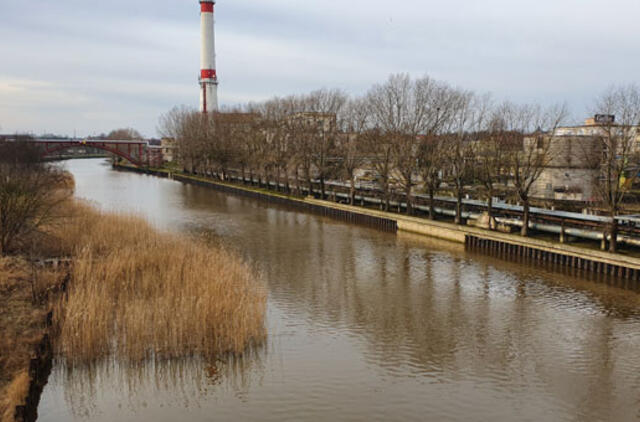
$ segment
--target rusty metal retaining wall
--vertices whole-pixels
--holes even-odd
[[[477,251],[484,254],[514,261],[525,261],[548,264],[552,266],[571,268],[585,272],[614,277],[623,280],[628,280],[634,282],[629,287],[637,288],[637,282],[640,281],[640,269],[627,266],[622,264],[618,265],[574,255],[540,249],[532,246],[528,246],[490,239],[486,239],[479,236],[467,235],[466,237],[465,246],[468,251]]]

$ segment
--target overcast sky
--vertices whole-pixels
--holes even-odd
[[[229,105],[326,87],[343,89],[351,94],[362,94],[373,84],[385,80],[390,73],[407,72],[415,76],[429,75],[461,87],[519,102],[567,102],[575,117],[583,118],[593,97],[609,85],[638,82],[640,65],[640,1],[636,0],[323,0],[219,0],[216,6],[217,65],[220,82],[220,103]],[[155,136],[158,117],[175,105],[197,106],[199,98],[197,79],[199,68],[199,8],[197,0],[0,0],[0,133],[26,132],[89,135],[120,127],[134,127],[147,136]]]

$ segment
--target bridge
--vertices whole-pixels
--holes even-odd
[[[137,166],[148,165],[152,159],[149,146],[147,142],[143,140],[97,140],[93,139],[89,140],[85,139],[34,139],[30,141],[41,146],[42,154],[43,158],[51,156],[55,154],[71,148],[81,147],[86,148],[93,148],[107,152],[124,159]]]

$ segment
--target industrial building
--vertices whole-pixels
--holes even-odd
[[[602,137],[606,136],[609,129],[616,130],[615,117],[607,115],[596,115],[595,117],[587,119],[583,125],[559,127],[554,132],[553,136],[547,135],[548,144],[548,161],[539,177],[532,187],[532,196],[542,199],[591,202],[596,200],[594,188],[601,171],[601,160],[603,152]],[[640,136],[634,135],[637,139],[635,148],[640,149]],[[535,142],[535,137],[529,137],[528,142]]]

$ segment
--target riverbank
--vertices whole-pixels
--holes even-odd
[[[23,258],[0,258],[0,331],[3,335],[0,339],[0,418],[3,422],[35,420],[39,396],[50,372],[52,355],[50,338],[51,334],[52,310],[58,288],[65,278],[65,271],[60,268],[33,265]]]
[[[211,187],[218,190],[269,201],[283,203],[345,221],[370,225],[380,229],[391,231],[403,231],[463,244],[470,249],[499,256],[506,259],[528,259],[616,277],[636,282],[640,280],[640,259],[628,255],[618,254],[531,237],[523,237],[518,234],[504,233],[471,226],[459,225],[356,206],[341,204],[337,202],[299,197],[252,186],[220,181],[214,179],[174,172],[166,169],[141,169],[126,165],[117,165],[116,168],[173,179],[186,183]]]
[[[129,363],[177,359],[190,356],[211,360],[226,354],[242,354],[249,346],[261,344],[266,335],[264,320],[266,309],[266,295],[259,276],[235,254],[206,241],[158,232],[145,221],[134,216],[102,213],[83,203],[68,201],[60,214],[66,216],[46,228],[47,236],[32,253],[47,257],[67,257],[64,265],[52,265],[57,259],[37,260],[18,257],[1,258],[0,267],[0,330],[3,334],[0,344],[0,416],[2,422],[35,420],[39,397],[49,372],[53,353],[68,367],[91,365],[110,358]]]

